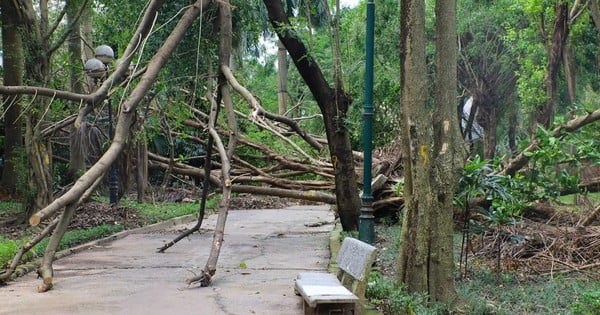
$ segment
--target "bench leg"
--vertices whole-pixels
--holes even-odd
[[[316,308],[314,308],[310,307],[306,301],[303,301],[304,314],[307,315],[316,315]]]
[[[316,315],[358,315],[355,311],[355,303],[348,303],[344,304],[318,304],[315,310],[315,313],[310,313]]]

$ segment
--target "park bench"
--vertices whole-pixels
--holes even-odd
[[[301,295],[304,301],[304,315],[314,315],[325,314],[329,315],[338,314],[344,315],[357,314],[362,314],[362,307],[369,274],[376,255],[376,248],[368,244],[353,238],[347,237],[343,241],[336,259],[339,269],[337,275],[323,272],[303,272],[298,275],[295,282],[295,290],[297,294]]]

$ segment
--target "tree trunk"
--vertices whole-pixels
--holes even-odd
[[[427,70],[425,56],[425,9],[423,0],[401,0],[401,7],[400,75],[401,85],[401,104],[402,108],[401,123],[401,134],[405,185],[404,186],[405,210],[401,231],[400,246],[397,263],[397,278],[404,283],[410,293],[416,292],[420,293],[429,291],[428,281],[429,235],[432,229],[430,217],[432,206],[430,197],[432,193],[429,181],[431,169],[430,157],[431,143],[431,129],[430,117],[426,109],[427,105]]]
[[[70,0],[66,2],[66,9],[67,23],[73,26],[73,30],[69,36],[68,41],[68,46],[70,69],[69,73],[70,79],[69,85],[71,91],[77,93],[83,93],[85,79],[83,75],[82,53],[81,24],[79,17],[79,12],[83,1],[77,0]],[[70,133],[71,134],[69,146],[69,164],[68,173],[71,178],[75,178],[81,172],[85,170],[86,152],[86,137],[85,133],[86,129],[82,126],[72,126]],[[79,104],[76,104],[76,111]]]
[[[0,3],[0,10],[2,18],[2,38],[3,60],[3,84],[7,86],[13,85],[18,86],[23,84],[24,64],[24,54],[23,43],[21,35],[23,31],[23,22],[19,17],[18,9],[14,7],[13,1],[7,0],[2,0]],[[14,151],[23,148],[23,130],[20,112],[21,112],[20,95],[5,96],[3,101],[4,121],[4,167],[2,173],[1,187],[11,192],[15,192],[18,178],[24,176],[15,170],[15,159],[18,155]]]
[[[563,53],[563,71],[565,76],[565,80],[567,85],[567,97],[569,106],[576,102],[576,69],[574,51],[573,45],[569,42],[565,46]]]
[[[493,159],[495,155],[495,151],[497,143],[497,128],[498,118],[497,111],[498,105],[493,96],[487,95],[481,95],[481,97],[474,97],[473,104],[477,103],[478,112],[476,120],[483,129],[483,157],[486,159]],[[490,91],[490,88],[485,90]]]
[[[542,105],[537,108],[534,118],[534,123],[532,127],[532,132],[534,132],[538,124],[547,129],[551,128],[554,118],[554,114],[558,100],[558,93],[557,89],[558,79],[558,74],[563,56],[564,46],[568,37],[568,2],[562,1],[555,7],[555,19],[551,46],[548,57],[548,61],[544,78],[544,85],[546,89],[546,93],[547,101]]]
[[[435,111],[433,115],[434,141],[431,180],[433,195],[431,195],[433,208],[431,208],[432,229],[429,268],[429,296],[432,301],[453,302],[457,295],[453,280],[453,223],[454,195],[464,168],[465,150],[460,131],[460,123],[456,114],[457,86],[457,65],[456,0],[436,1],[436,52]],[[496,125],[493,133],[495,137]],[[496,106],[493,106],[495,112]]]
[[[456,4],[454,0],[436,1],[436,53],[435,110],[432,116],[427,110],[427,70],[425,56],[425,9],[423,0],[401,0],[401,38],[400,49],[401,61],[402,143],[404,155],[403,161],[405,178],[405,212],[402,227],[396,278],[404,283],[410,293],[427,293],[431,301],[440,302],[453,302],[457,295],[454,286],[453,273],[453,198],[463,166],[465,153],[460,132],[459,122],[456,112],[456,56],[457,52],[456,33]]]
[[[341,89],[332,89],[327,82],[317,63],[299,37],[293,33],[293,29],[286,15],[280,0],[263,0],[268,11],[269,19],[280,40],[285,46],[298,70],[311,91],[323,115],[332,164],[334,168],[335,176],[337,203],[337,209],[343,229],[348,231],[357,229],[360,204],[353,157],[348,129],[345,125],[346,114],[352,99]]]
[[[226,111],[233,111],[229,87],[225,76],[221,70],[219,75],[218,86],[219,92],[217,101],[211,102],[211,111],[209,121],[209,133],[215,144],[218,150],[221,161],[221,177],[222,196],[209,257],[201,275],[191,278],[185,279],[188,285],[199,281],[201,286],[208,286],[216,272],[216,268],[223,242],[224,231],[228,214],[230,200],[232,188],[232,181],[230,175],[231,168],[230,163],[230,157],[216,129],[220,103],[219,101],[223,101]],[[219,6],[219,15],[221,39],[219,53],[219,69],[225,68],[229,69],[229,61],[231,54],[232,29],[231,10],[230,4],[228,0],[222,0]],[[236,123],[229,121],[229,124]],[[229,114],[227,119],[231,119]]]
[[[43,208],[53,200],[52,156],[50,140],[42,138],[41,131],[47,122],[46,112],[51,105],[49,100],[40,98],[32,101],[32,108],[25,113],[25,144],[29,171],[28,188],[33,194],[26,197],[26,211],[28,215]],[[30,82],[42,86],[47,86],[50,78],[50,60],[52,54],[49,49],[48,38],[48,2],[41,1],[39,7],[34,7],[31,1],[24,1],[19,13],[26,17],[24,21],[27,39],[27,45],[26,50],[29,60],[26,64],[25,78]],[[38,12],[40,17],[38,22],[37,16]]]
[[[287,111],[288,95],[287,88],[287,84],[288,70],[289,64],[287,58],[287,51],[285,47],[281,41],[278,41],[278,52],[277,56],[278,66],[278,114],[281,116],[285,116]]]

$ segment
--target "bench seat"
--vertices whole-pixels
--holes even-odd
[[[322,272],[305,272],[299,273],[296,279],[294,288],[297,294],[303,296],[305,315],[322,314],[362,314],[362,304],[366,287],[366,283],[371,266],[375,258],[376,250],[373,246],[352,238],[345,238],[336,259],[339,269],[338,275]]]
[[[296,279],[296,290],[305,300],[309,307],[314,308],[319,304],[357,303],[360,299],[345,287],[335,278],[335,282],[331,281],[326,278],[322,279],[312,278],[310,279]]]

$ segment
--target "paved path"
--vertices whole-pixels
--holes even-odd
[[[187,288],[183,281],[194,271],[204,267],[208,256],[216,215],[211,216],[204,221],[203,227],[210,230],[183,240],[163,254],[156,253],[156,249],[176,236],[180,230],[193,224],[179,225],[159,232],[130,234],[124,238],[67,257],[55,262],[55,284],[53,290],[43,294],[37,293],[36,286],[42,282],[32,273],[0,288],[0,314],[129,314],[217,314],[259,314],[263,315],[302,314],[301,298],[293,294],[293,281],[297,273],[304,270],[326,270],[329,257],[329,233],[333,228],[333,214],[324,206],[295,206],[286,209],[268,210],[234,210],[229,213],[223,247],[212,286],[204,288]]]

